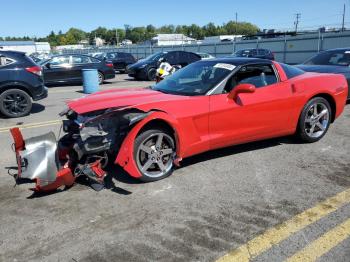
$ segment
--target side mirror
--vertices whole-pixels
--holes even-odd
[[[45,66],[47,69],[51,69],[51,63],[49,62],[45,64]]]
[[[232,89],[228,95],[228,98],[234,100],[236,100],[238,95],[241,93],[254,93],[256,89],[256,87],[254,85],[250,84],[239,84]]]

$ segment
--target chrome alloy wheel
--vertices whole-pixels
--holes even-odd
[[[330,120],[330,113],[327,107],[324,103],[318,102],[316,102],[310,106],[308,110],[305,118],[304,125],[305,131],[308,136],[312,138],[318,138],[322,136],[326,131]]]
[[[153,178],[157,178],[162,176],[171,170],[173,166],[173,157],[175,153],[175,149],[174,140],[168,135],[164,133],[155,133],[146,138],[139,146],[137,149],[136,160],[137,165],[141,173],[146,176]]]

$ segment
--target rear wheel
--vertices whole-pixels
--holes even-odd
[[[174,140],[170,134],[166,131],[161,129],[151,129],[143,132],[136,138],[134,146],[134,159],[139,170],[142,175],[140,179],[145,182],[150,182],[160,180],[168,176],[172,173],[174,165],[173,164],[173,159],[176,151],[175,148],[175,144]]]
[[[299,120],[298,127],[298,135],[302,141],[310,143],[318,141],[326,134],[330,126],[332,113],[331,108],[329,102],[325,99],[321,97],[317,97],[312,99],[305,105]]]
[[[103,84],[104,80],[104,76],[103,73],[99,72],[98,73],[98,81],[100,85]]]
[[[149,69],[147,73],[147,77],[149,81],[154,81],[156,78],[156,74],[157,70],[154,68],[150,68],[152,69]]]
[[[25,91],[18,89],[11,89],[3,92],[0,96],[0,112],[7,117],[13,118],[17,117],[21,117],[27,115],[31,111],[32,105],[31,97]]]

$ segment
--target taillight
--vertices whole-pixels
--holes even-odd
[[[39,76],[42,76],[42,71],[41,67],[37,66],[32,66],[34,67],[27,67],[26,70],[28,72],[35,74]]]
[[[106,63],[106,66],[109,67],[113,68],[113,64],[111,63]]]

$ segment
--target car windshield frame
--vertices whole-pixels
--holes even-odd
[[[208,94],[219,86],[229,77],[234,73],[239,66],[226,62],[207,60],[202,60],[191,64],[177,71],[160,82],[150,87],[153,90],[168,94],[184,96],[203,96]],[[191,77],[191,73],[193,73],[193,77]],[[188,80],[193,80],[191,81],[185,81]]]

